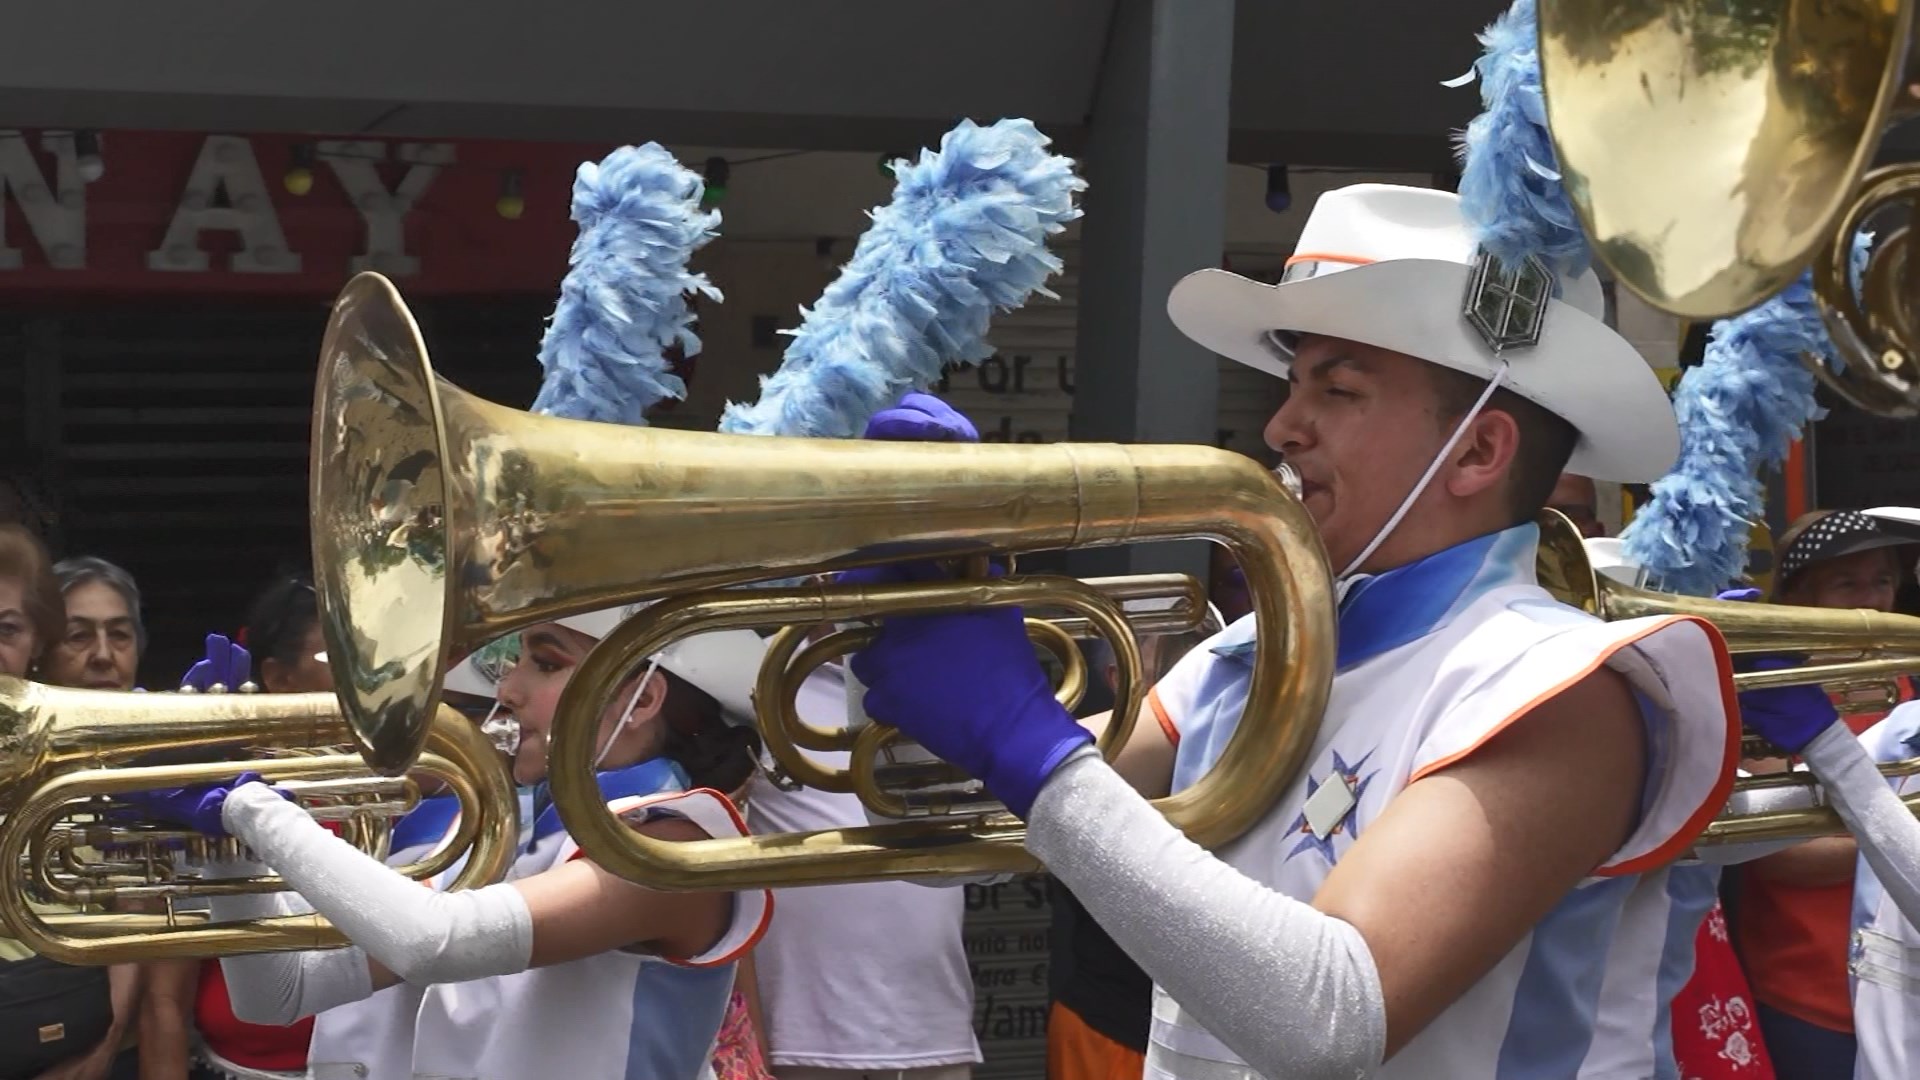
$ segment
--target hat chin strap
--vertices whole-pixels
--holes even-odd
[[[660,660],[656,656],[650,662],[642,678],[638,681],[621,714],[621,719],[611,732],[607,735],[594,760],[593,767],[596,772],[619,736],[632,721],[632,711],[650,679],[660,667]]]
[[[1336,584],[1339,596],[1343,597],[1352,577],[1360,565],[1375,552],[1393,532],[1428,485],[1474,419],[1479,415],[1497,389],[1502,386],[1509,369],[1508,361],[1502,359],[1500,365],[1477,400],[1460,421],[1446,442],[1433,458],[1423,474],[1388,520],[1372,539],[1338,576]]]

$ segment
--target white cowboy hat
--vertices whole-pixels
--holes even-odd
[[[768,642],[749,629],[707,632],[682,638],[657,654],[660,666],[713,697],[730,723],[751,723],[754,717],[752,692]],[[600,641],[646,604],[637,604],[598,610],[558,620],[559,624]],[[445,689],[485,697],[496,697],[497,681],[478,664],[478,655],[469,656],[446,675]]]
[[[1168,298],[1168,315],[1185,335],[1214,352],[1285,378],[1298,335],[1321,335],[1361,342],[1490,379],[1499,364],[1492,349],[1462,314],[1477,245],[1452,192],[1365,183],[1327,192],[1316,202],[1280,285],[1269,285],[1221,270],[1201,270],[1179,281]],[[1559,299],[1550,300],[1537,344],[1509,350],[1506,387],[1568,421],[1580,435],[1567,470],[1601,480],[1644,484],[1662,476],[1678,457],[1679,435],[1669,399],[1650,366],[1631,344],[1604,323],[1604,297],[1592,271],[1559,283]]]

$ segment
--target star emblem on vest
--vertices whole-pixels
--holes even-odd
[[[1353,763],[1347,763],[1337,751],[1333,751],[1330,771],[1320,778],[1308,777],[1308,794],[1300,814],[1293,826],[1294,831],[1304,835],[1288,855],[1288,860],[1306,851],[1317,851],[1329,862],[1335,861],[1334,839],[1343,835],[1351,838],[1357,836],[1357,807],[1377,769],[1361,774],[1373,754],[1372,750]]]

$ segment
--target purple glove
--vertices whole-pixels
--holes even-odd
[[[896,441],[979,442],[979,435],[974,425],[963,415],[938,398],[928,394],[909,392],[893,407],[875,414],[867,424],[862,438],[871,440]]]
[[[1809,684],[1748,691],[1738,694],[1744,726],[1789,754],[1798,754],[1816,737],[1841,718],[1827,693],[1818,686]],[[1771,656],[1754,657],[1746,666],[1753,671],[1779,670],[1798,666],[1798,661],[1790,656]]]
[[[1723,601],[1730,601],[1747,602],[1756,601],[1761,597],[1761,592],[1758,588],[1747,587],[1725,590],[1716,595],[1715,599]]]
[[[867,688],[864,707],[871,717],[896,727],[935,754],[978,779],[1015,814],[1025,817],[1049,775],[1074,751],[1093,739],[1053,697],[1053,689],[1029,642],[1019,609],[1000,608],[941,615],[886,618],[876,642],[849,660],[854,674]],[[927,571],[914,567],[892,567],[846,575],[868,583],[911,580]]]
[[[232,691],[248,681],[250,673],[250,655],[243,646],[232,642],[224,635],[211,634],[206,637],[206,656],[191,667],[181,680],[181,686],[204,692],[217,683]]]
[[[222,817],[224,802],[233,790],[248,783],[263,782],[260,773],[247,772],[224,784],[128,792],[118,796],[121,801],[140,808],[147,817],[178,825],[211,837],[227,836]],[[294,797],[291,792],[274,789],[290,802]]]

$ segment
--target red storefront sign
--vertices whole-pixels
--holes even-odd
[[[108,131],[99,137],[101,175],[90,183],[70,132],[0,132],[0,297],[36,293],[331,295],[358,269],[379,269],[410,294],[488,293],[557,290],[576,230],[568,215],[572,180],[579,162],[600,159],[611,147],[596,145]],[[311,189],[294,195],[287,176],[305,163]],[[502,196],[516,193],[525,206],[517,220],[501,214]]]

